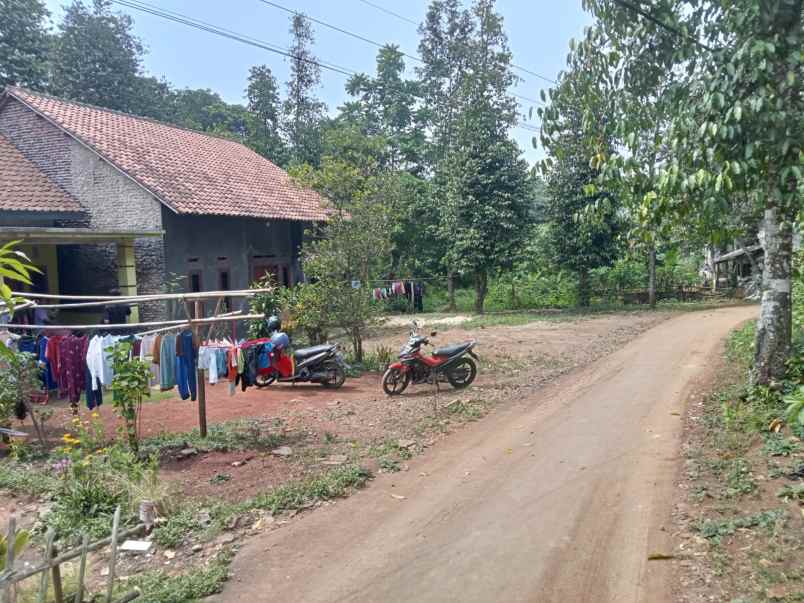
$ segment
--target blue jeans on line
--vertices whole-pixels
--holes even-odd
[[[192,401],[196,401],[197,390],[196,377],[197,358],[196,351],[193,346],[193,334],[189,331],[184,331],[179,336],[181,339],[181,354],[177,355],[176,368],[177,383],[180,395],[183,400],[190,398]]]

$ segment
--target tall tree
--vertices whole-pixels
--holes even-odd
[[[468,56],[467,71],[461,78],[461,84],[455,92],[455,119],[448,127],[453,140],[447,148],[446,158],[437,164],[436,174],[444,183],[445,196],[440,217],[441,238],[446,242],[445,266],[473,277],[476,293],[475,306],[476,312],[483,312],[489,274],[512,265],[529,231],[531,214],[527,165],[519,157],[519,148],[508,139],[508,129],[516,123],[516,103],[508,91],[516,79],[511,70],[511,56],[500,15],[494,11],[494,0],[476,0],[468,16],[474,24],[464,48]]]
[[[561,75],[558,86],[551,91],[550,119],[549,128],[545,128],[542,139],[549,156],[544,165],[547,187],[545,217],[547,221],[546,240],[557,266],[576,274],[578,279],[577,302],[580,307],[588,306],[590,301],[590,270],[612,264],[618,248],[617,242],[620,226],[617,207],[610,195],[590,190],[600,173],[590,166],[590,157],[594,143],[588,140],[582,124],[583,120],[578,87],[583,81],[584,75],[581,71]]]
[[[358,124],[367,135],[383,135],[389,144],[387,160],[392,168],[420,172],[425,138],[421,112],[418,105],[420,87],[417,81],[404,79],[405,65],[402,53],[397,46],[386,45],[378,53],[376,63],[376,75],[356,74],[347,82],[346,89],[350,95],[357,98],[357,102],[346,104],[343,113],[350,121]]]
[[[675,89],[666,144],[672,151],[661,171],[661,182],[667,194],[660,196],[651,211],[672,213],[684,220],[697,218],[727,193],[737,199],[750,198],[764,214],[762,241],[764,249],[763,293],[755,350],[755,379],[762,384],[782,378],[791,346],[791,274],[793,229],[802,207],[804,112],[802,80],[804,33],[804,0],[736,0],[718,3],[701,3],[696,0],[661,0],[653,5],[647,17],[612,0],[585,0],[608,36],[629,41],[629,45],[645,49],[638,60],[672,69],[683,80]],[[612,63],[637,61],[633,52],[609,57]],[[669,43],[655,44],[660,29]]]
[[[45,28],[45,19],[49,14],[41,0],[0,0],[0,77],[0,89],[7,85],[17,85],[38,88],[43,86],[46,74],[46,63],[49,45],[49,40]]]
[[[248,102],[247,108],[255,116],[256,126],[253,132],[249,133],[248,142],[252,148],[278,165],[285,165],[287,150],[281,136],[281,128],[280,117],[281,105],[277,81],[269,67],[264,64],[250,68],[246,93]]]
[[[80,0],[75,0],[66,10],[56,38],[51,64],[52,76],[50,85],[53,92],[59,96],[122,111],[131,111],[136,108],[137,90],[140,80],[142,45],[132,32],[132,20],[128,15],[111,13],[109,0],[93,0],[92,6],[88,7]]]
[[[309,20],[299,13],[292,16],[290,32],[293,39],[290,49],[291,57],[291,75],[287,85],[287,96],[283,104],[283,112],[284,128],[290,152],[290,161],[297,164],[306,163],[318,165],[321,153],[320,126],[327,107],[315,97],[315,90],[320,83],[320,67],[312,50],[314,35]]]

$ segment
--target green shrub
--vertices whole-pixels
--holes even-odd
[[[160,570],[137,575],[120,585],[118,594],[122,595],[134,588],[140,589],[141,595],[136,600],[142,603],[184,603],[205,598],[221,591],[223,584],[228,578],[228,569],[234,554],[225,549],[215,557],[210,564],[200,569],[195,569],[183,574],[175,575],[170,575]]]

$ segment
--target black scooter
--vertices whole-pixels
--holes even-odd
[[[326,388],[337,389],[344,384],[348,367],[337,346],[333,344],[324,344],[294,351],[292,357],[287,352],[287,346],[274,346],[269,353],[270,361],[270,371],[257,375],[256,386],[260,388],[265,388],[277,381],[295,383],[300,382],[317,383]]]

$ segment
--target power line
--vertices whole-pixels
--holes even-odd
[[[697,40],[688,34],[686,34],[672,26],[665,23],[656,17],[637,6],[625,0],[613,0],[614,2],[622,7],[632,11],[655,24],[679,37],[689,40],[701,47],[707,50],[712,50],[710,47]]]
[[[389,10],[368,0],[357,0],[378,10],[391,15],[405,22],[418,26],[419,25],[416,21]],[[516,69],[523,72],[546,81],[553,84],[557,84],[557,82],[553,79],[540,74],[519,65],[511,63],[511,66]]]
[[[322,20],[312,17],[306,14],[284,6],[270,0],[259,0],[260,2],[286,12],[293,15],[297,15],[323,26],[343,34],[375,46],[381,48],[387,45],[331,24]],[[530,102],[545,105],[542,101],[517,94],[512,93],[513,96],[522,100]],[[402,55],[418,62],[423,63],[421,57],[399,50]],[[369,5],[377,7],[377,5],[369,4]]]
[[[190,27],[285,56],[292,59],[316,65],[324,69],[348,76],[353,76],[357,72],[338,65],[321,62],[294,54],[288,49],[242,34],[216,26],[180,13],[164,10],[149,4],[133,0],[111,0],[116,4],[143,12]]]
[[[356,74],[354,70],[334,64],[327,63],[294,55],[289,49],[220,27],[177,12],[162,9],[138,0],[111,0],[116,4],[130,8],[203,31],[278,54],[290,58],[313,64],[325,69],[347,76],[352,76]],[[512,93],[514,97],[529,102],[544,104],[539,100]]]
[[[259,0],[260,2],[291,14],[301,16],[308,20],[343,34],[375,46],[381,48],[387,45],[368,38],[361,35],[331,24],[322,20],[310,16],[306,14],[278,4],[269,0]],[[399,50],[402,55],[415,61],[422,62],[420,57]]]
[[[358,0],[361,2],[380,11],[393,16],[401,20],[414,25],[418,27],[419,23],[414,20],[394,12],[386,8],[379,5],[373,3],[367,0]]]

